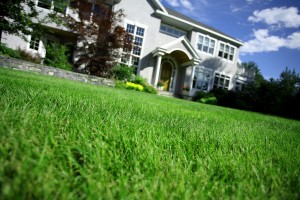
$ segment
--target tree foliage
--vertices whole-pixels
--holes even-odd
[[[42,18],[38,17],[40,12],[37,9],[36,5],[36,1],[32,0],[8,0],[4,1],[0,1],[0,32],[2,32],[20,36],[25,39],[24,35],[29,35],[33,34],[36,36],[41,36],[45,30],[45,26],[42,24],[50,21],[57,23],[59,19],[56,14],[56,10],[52,10],[47,16]],[[66,5],[66,0],[55,0],[55,3],[62,5]]]
[[[77,13],[77,17],[67,17],[67,22],[70,28],[78,34],[78,38],[77,53],[78,59],[75,63],[75,68],[86,71],[91,74],[99,76],[106,77],[110,75],[111,70],[116,63],[116,61],[120,56],[120,49],[125,46],[130,49],[130,41],[124,28],[116,24],[124,15],[123,10],[113,11],[112,6],[105,4],[104,0],[96,0],[92,3],[87,0],[71,0],[71,6],[74,12]]]
[[[35,6],[35,2],[31,0],[8,0],[6,1],[0,1],[1,12],[0,13],[0,30],[7,33],[11,34],[20,35],[23,33],[26,34],[30,34],[34,24],[31,19],[37,17],[38,13]],[[24,4],[27,8],[25,11],[24,6]]]
[[[245,67],[256,70],[255,78],[255,82],[243,86],[242,90],[236,92],[220,89],[214,89],[208,94],[215,96],[218,101],[218,105],[252,111],[298,119],[300,119],[300,75],[294,70],[290,70],[287,68],[283,71],[278,79],[265,80],[258,67],[256,63],[250,62],[241,64]]]
[[[294,70],[289,70],[287,67],[280,75],[279,79],[274,79],[266,80],[259,77],[258,79],[256,76],[256,82],[245,87],[241,91],[237,93],[237,102],[238,104],[234,107],[271,114],[300,119],[300,91],[296,84],[300,82],[300,75]]]
[[[48,44],[46,47],[46,56],[44,61],[46,65],[52,66],[55,67],[62,69],[71,71],[72,69],[72,65],[69,63],[68,58],[68,48],[65,46],[61,44],[55,42]]]

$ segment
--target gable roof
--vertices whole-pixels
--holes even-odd
[[[233,39],[236,40],[236,39],[231,36],[228,35],[212,27],[195,20],[184,15],[176,11],[166,7],[166,11],[167,10],[169,15],[173,15],[173,16],[177,17],[186,21],[188,21],[205,28],[212,31],[223,35]]]
[[[153,56],[157,56],[160,53],[166,54],[165,53],[169,54],[177,50],[184,52],[189,58],[191,60],[197,63],[200,63],[201,59],[196,51],[189,41],[185,36],[182,36],[171,42],[165,44],[160,47],[158,47],[154,50],[152,52]],[[180,42],[181,43],[185,46],[185,49],[178,49],[177,46]]]
[[[166,17],[176,21],[180,23],[183,23],[188,25],[192,27],[197,30],[202,30],[206,32],[211,33],[217,36],[225,39],[229,41],[238,46],[242,46],[243,44],[244,43],[212,27],[202,23],[198,21],[184,15],[174,10],[163,6],[160,2],[160,0],[152,0],[153,3],[157,6],[158,10],[156,10],[156,13],[160,16]]]
[[[187,51],[191,54],[191,56],[197,59],[201,59],[200,58],[197,52],[185,36],[181,36],[183,37],[180,37],[173,41],[162,46],[160,47],[167,50],[168,51],[170,51],[167,53],[171,53],[172,49],[173,51],[172,47],[176,46],[176,44],[181,43],[185,46]]]

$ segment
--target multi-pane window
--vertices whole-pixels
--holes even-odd
[[[131,24],[127,24],[126,29],[126,30],[130,35],[128,40],[133,43],[131,44],[133,45],[131,51],[125,48],[123,50],[123,54],[121,60],[121,62],[129,65],[138,66],[139,64],[140,58],[142,51],[143,42],[144,42],[145,29],[141,27]]]
[[[217,88],[229,89],[230,77],[219,73],[215,73],[214,84],[214,89]]]
[[[195,70],[193,81],[193,89],[201,90],[204,91],[208,91],[210,79],[211,77],[211,71],[199,68],[200,67],[196,67]]]
[[[236,82],[235,85],[235,91],[241,91],[243,87],[243,83],[239,82]]]
[[[126,32],[127,31],[129,33],[134,34],[135,28],[135,26],[130,24],[127,24]]]
[[[161,32],[171,35],[175,37],[180,37],[186,35],[186,32],[170,26],[163,24],[161,24],[160,29]]]
[[[233,61],[235,52],[235,48],[231,46],[221,43],[220,43],[218,56],[222,58],[224,58],[228,60]]]
[[[37,6],[42,8],[49,9],[49,10],[52,9],[57,12],[64,13],[66,8],[69,3],[69,0],[38,0],[38,2]]]
[[[214,54],[215,47],[216,41],[214,39],[201,35],[200,34],[198,38],[198,42],[197,46],[198,50],[208,53],[212,55]]]
[[[52,5],[52,0],[39,0],[37,6],[42,8],[51,9]]]
[[[39,47],[40,39],[33,37],[31,37],[30,44],[29,43],[29,48],[37,51],[39,50]]]

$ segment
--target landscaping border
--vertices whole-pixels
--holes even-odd
[[[16,70],[20,70],[25,71],[52,76],[54,76],[71,80],[98,85],[102,85],[110,87],[115,87],[115,81],[112,80],[91,75],[84,74],[68,71],[54,67],[37,64],[25,61],[0,55],[0,67],[8,68]]]

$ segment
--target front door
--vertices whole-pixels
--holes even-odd
[[[165,62],[164,64],[163,62],[161,73],[160,80],[162,80],[164,84],[163,89],[165,91],[169,91],[171,79],[172,73],[172,67],[171,63],[167,62]]]

